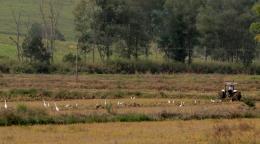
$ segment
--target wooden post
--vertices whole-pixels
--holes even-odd
[[[78,82],[78,46],[79,42],[77,42],[76,51],[76,82]]]

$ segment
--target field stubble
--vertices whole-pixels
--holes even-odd
[[[260,137],[260,123],[258,119],[239,119],[235,120],[214,120],[192,121],[175,121],[153,122],[131,123],[117,123],[95,124],[58,125],[34,126],[16,127],[18,126],[9,127],[0,127],[0,139],[3,144],[8,143],[8,144],[25,143],[29,144],[34,143],[44,144],[51,143],[60,143],[67,144],[76,143],[81,144],[85,143],[98,144],[114,144],[118,143],[133,144],[160,144],[183,143],[206,143],[220,144],[235,143],[254,144],[260,142],[259,135]]]
[[[256,100],[260,100],[260,76],[248,75],[226,75],[212,74],[210,75],[190,74],[158,75],[145,74],[147,75],[81,75],[77,84],[75,81],[75,77],[66,75],[3,75],[0,79],[0,95],[2,100],[8,98],[12,100],[40,100],[44,98],[53,100],[54,99],[58,100],[69,99],[81,99],[104,98],[128,98],[132,96],[135,96],[139,98],[176,98],[183,99],[181,98],[198,99],[215,99],[218,93],[224,86],[224,82],[229,81],[234,81],[238,83],[237,89],[242,92],[243,95],[250,97]]]

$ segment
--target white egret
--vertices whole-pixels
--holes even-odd
[[[43,105],[46,109],[47,105],[45,101],[44,99],[43,101]]]
[[[60,111],[57,105],[55,104],[57,103],[54,103],[56,111],[59,112]]]
[[[118,105],[123,105],[125,103],[123,102],[118,101],[117,105],[120,106]]]
[[[6,110],[8,108],[6,100],[5,101],[5,106],[4,106]]]
[[[180,107],[183,107],[184,106],[184,102],[180,102],[182,103],[178,106]]]

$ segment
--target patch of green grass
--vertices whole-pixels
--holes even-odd
[[[6,44],[1,44],[0,42],[0,60],[6,59],[15,60],[16,58],[16,54],[17,52],[15,46]]]
[[[23,16],[27,16],[26,17],[22,17],[22,22],[25,23],[28,21],[28,15],[32,22],[41,22],[41,18],[39,9],[39,5],[40,1],[30,0],[7,0],[5,1],[1,1],[0,10],[0,33],[9,34],[14,34],[15,27],[12,16],[12,9],[16,10],[14,11],[19,11],[19,10],[23,11]],[[65,35],[66,39],[73,40],[75,35],[74,28],[73,14],[72,12],[79,0],[61,0],[61,5],[59,23],[59,28],[61,32]],[[22,30],[24,34],[26,30],[26,25],[23,25]]]

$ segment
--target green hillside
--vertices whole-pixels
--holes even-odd
[[[23,11],[23,16],[22,18],[24,23],[28,20],[28,16],[32,22],[41,22],[41,19],[39,10],[39,6],[40,0],[0,0],[0,34],[14,34],[14,29],[15,27],[12,15],[12,10],[18,11],[21,10]],[[79,0],[62,0],[61,3],[62,1],[61,15],[59,21],[59,28],[61,32],[65,35],[66,39],[71,40],[73,39],[75,34],[74,33],[73,18],[73,14],[72,12],[76,4]],[[25,26],[23,26],[23,34],[25,31]]]
[[[15,34],[15,26],[14,21],[12,15],[12,10],[17,11],[22,11],[23,16],[22,17],[22,23],[23,21],[22,29],[22,33],[25,34],[26,29],[26,25],[29,16],[31,23],[37,22],[41,22],[41,18],[40,14],[39,7],[40,0],[0,0],[0,56],[0,60],[7,59],[16,60],[16,49],[14,43],[12,43],[9,37]],[[74,43],[72,42],[75,38],[75,34],[73,20],[73,10],[75,6],[79,0],[62,0],[62,8],[60,12],[60,15],[58,28],[64,35],[67,41],[65,42],[57,42],[57,47],[55,55],[56,60],[60,61],[65,54],[73,51]]]

